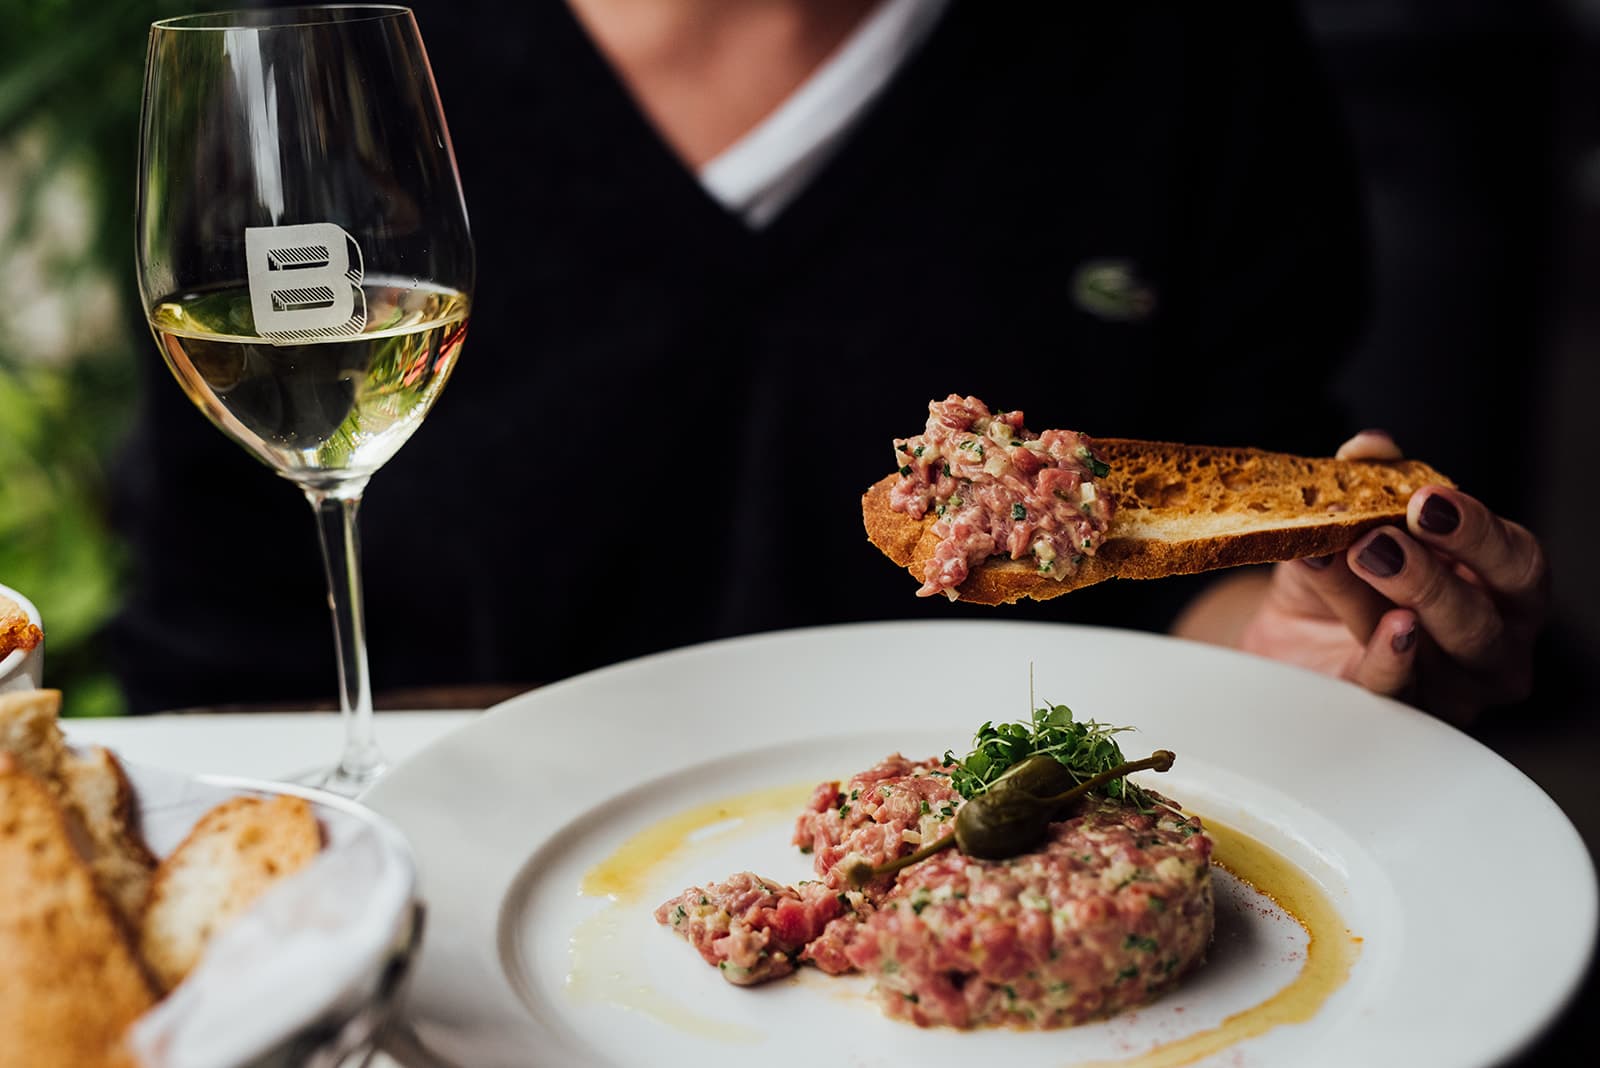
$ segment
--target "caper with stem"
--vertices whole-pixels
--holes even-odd
[[[1073,781],[1072,773],[1049,754],[1035,754],[1001,776],[984,792],[970,799],[957,814],[954,831],[908,855],[876,866],[858,860],[842,873],[849,885],[859,888],[879,876],[894,872],[956,845],[964,854],[981,859],[1003,859],[1029,851],[1045,839],[1049,824],[1062,818],[1067,806],[1090,791],[1123,776],[1140,770],[1168,771],[1176,754],[1160,749],[1147,758],[1123,763],[1063,790],[1060,784]]]

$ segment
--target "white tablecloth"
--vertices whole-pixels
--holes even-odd
[[[112,749],[126,760],[192,773],[228,774],[269,779],[292,777],[333,762],[341,749],[342,727],[338,713],[260,713],[252,714],[195,714],[63,721],[68,739],[76,744],[100,744]],[[391,764],[397,764],[479,713],[452,711],[448,712],[378,712],[377,733],[380,746]]]
[[[254,714],[196,714],[91,720],[67,720],[63,727],[72,744],[98,744],[114,750],[125,760],[186,772],[226,774],[268,779],[290,778],[336,760],[343,734],[339,716],[334,713],[262,713]],[[378,739],[385,756],[393,766],[480,713],[455,711],[447,712],[378,712]],[[395,1061],[379,1054],[369,1068],[400,1068]]]

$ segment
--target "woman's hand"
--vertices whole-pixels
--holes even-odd
[[[1275,565],[1263,600],[1243,629],[1239,643],[1243,649],[1348,678],[1375,692],[1402,699],[1459,724],[1469,723],[1485,707],[1525,699],[1532,686],[1532,645],[1548,614],[1549,580],[1545,554],[1537,538],[1521,525],[1497,516],[1476,499],[1455,489],[1435,485],[1419,489],[1409,501],[1405,530],[1388,525],[1367,533],[1342,555]],[[1400,451],[1386,434],[1368,431],[1344,443],[1337,455],[1345,459],[1399,459]]]

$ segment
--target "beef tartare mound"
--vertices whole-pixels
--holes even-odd
[[[857,927],[845,953],[852,966],[877,978],[875,993],[889,1015],[926,1025],[1050,1028],[1072,1025],[1147,1001],[1203,960],[1213,930],[1210,842],[1197,823],[1164,809],[1145,814],[1132,805],[1094,798],[1076,816],[1051,825],[1049,841],[1039,850],[1001,861],[976,860],[950,850],[902,871],[892,894]]]
[[[962,800],[951,784],[950,769],[937,759],[913,762],[895,753],[845,782],[823,782],[813,791],[807,810],[798,817],[793,842],[804,851],[812,853],[815,871],[832,886],[847,886],[842,869],[859,860],[874,866],[905,856],[949,831]],[[894,888],[894,876],[885,874],[863,888],[874,903]]]
[[[1153,791],[1123,792],[1120,799],[1092,792],[1069,816],[1050,824],[1042,846],[1006,859],[982,860],[951,849],[852,886],[850,868],[886,866],[951,833],[965,800],[951,782],[956,766],[936,759],[912,761],[896,754],[848,780],[820,783],[796,823],[794,843],[811,854],[818,879],[790,888],[747,872],[685,892],[656,909],[656,920],[682,936],[731,983],[748,985],[778,978],[807,962],[832,975],[857,970],[876,978],[874,994],[888,1014],[923,1026],[1053,1028],[1072,1025],[1148,1001],[1202,961],[1214,930],[1209,840],[1197,819],[1185,817]]]

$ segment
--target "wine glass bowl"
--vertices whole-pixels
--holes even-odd
[[[398,450],[419,423],[448,379],[465,334],[468,301],[464,294],[428,288],[376,284],[369,278],[363,294],[375,328],[345,339],[309,344],[275,343],[259,335],[248,306],[249,292],[235,287],[188,294],[159,302],[150,311],[150,322],[167,361],[186,393],[215,424],[284,476],[306,485],[326,486],[369,477]]]
[[[414,433],[452,373],[465,336],[474,280],[474,252],[448,130],[417,25],[409,8],[355,5],[220,12],[159,21],[151,29],[141,121],[135,246],[141,298],[160,351],[185,393],[214,425],[306,494],[317,514],[333,609],[341,698],[348,733],[344,756],[323,785],[353,794],[382,772],[382,758],[373,739],[355,516],[368,480]]]

